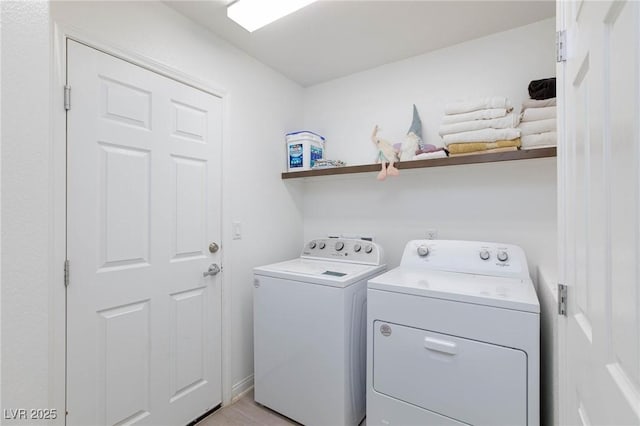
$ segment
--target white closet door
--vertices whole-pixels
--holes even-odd
[[[639,208],[640,178],[640,3],[633,1],[572,1],[561,3],[560,13],[568,32],[568,61],[558,69],[563,78],[564,114],[560,121],[564,134],[560,156],[561,214],[562,278],[568,286],[568,315],[561,325],[561,344],[564,349],[564,364],[559,367],[562,376],[560,409],[561,423],[568,425],[640,425],[640,212]]]
[[[68,113],[68,258],[70,262],[70,284],[67,290],[67,425],[112,425],[119,424],[184,425],[221,402],[221,276],[202,277],[211,263],[219,263],[220,253],[209,253],[210,242],[220,243],[221,129],[221,99],[78,43],[68,41],[68,82],[71,87],[71,109]]]

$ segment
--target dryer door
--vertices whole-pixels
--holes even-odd
[[[374,321],[373,361],[373,387],[378,392],[456,420],[475,425],[527,425],[527,357],[525,352],[514,349],[381,321]]]

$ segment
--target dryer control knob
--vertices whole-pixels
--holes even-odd
[[[417,248],[417,252],[420,257],[424,257],[428,255],[429,253],[429,249],[427,246],[423,245],[422,245]]]
[[[505,262],[508,260],[508,256],[507,252],[503,251],[501,251],[497,253],[497,257],[499,261],[504,262]]]
[[[344,243],[342,242],[336,242],[335,246],[335,250],[337,251],[341,251],[344,247]]]
[[[319,248],[322,249],[323,249],[327,246],[326,245],[324,242],[320,242],[319,244]]]
[[[366,245],[365,248],[365,253],[369,254],[370,253],[373,251],[373,247],[370,245]]]
[[[488,250],[481,250],[479,254],[480,258],[483,260],[488,260],[490,258],[490,254]]]
[[[355,244],[354,247],[354,252],[360,252],[361,248],[361,245],[359,244]]]
[[[314,249],[316,246],[317,245],[315,241],[313,241],[309,243],[309,247],[310,249]]]

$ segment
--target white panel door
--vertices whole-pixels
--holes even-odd
[[[560,206],[561,278],[568,286],[568,317],[561,325],[563,352],[560,411],[561,423],[568,425],[640,425],[640,196],[640,3],[633,1],[569,1],[560,3],[559,23],[568,30],[568,60],[557,69],[561,79],[560,120],[563,137],[559,153],[561,194]]]
[[[220,243],[221,131],[221,99],[71,40],[68,44],[68,82],[72,91],[72,107],[67,116],[68,134],[68,258],[70,262],[70,284],[67,290],[67,425],[119,425],[123,424],[184,425],[221,403],[221,285],[219,276],[202,277],[211,263],[219,263],[220,253],[209,253],[210,242]]]

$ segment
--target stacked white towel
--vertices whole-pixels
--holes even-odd
[[[538,100],[528,99],[523,102],[522,111],[520,118],[520,123],[518,127],[521,132],[522,149],[526,149],[548,147],[557,145],[556,97],[551,99]]]
[[[516,129],[517,121],[517,116],[512,113],[513,108],[507,97],[488,97],[483,98],[452,102],[445,105],[445,112],[439,132],[447,148],[452,144],[471,143],[489,144],[500,141],[514,141],[520,137],[520,131]],[[496,145],[488,145],[484,147],[478,146],[478,152],[487,151]],[[459,153],[470,153],[466,149],[457,147]],[[519,144],[513,143],[507,148],[516,149]]]
[[[449,103],[445,106],[445,114],[449,115],[466,113],[486,109],[506,108],[511,110],[512,106],[507,98],[495,96],[497,97],[490,97],[467,100],[457,101]]]

